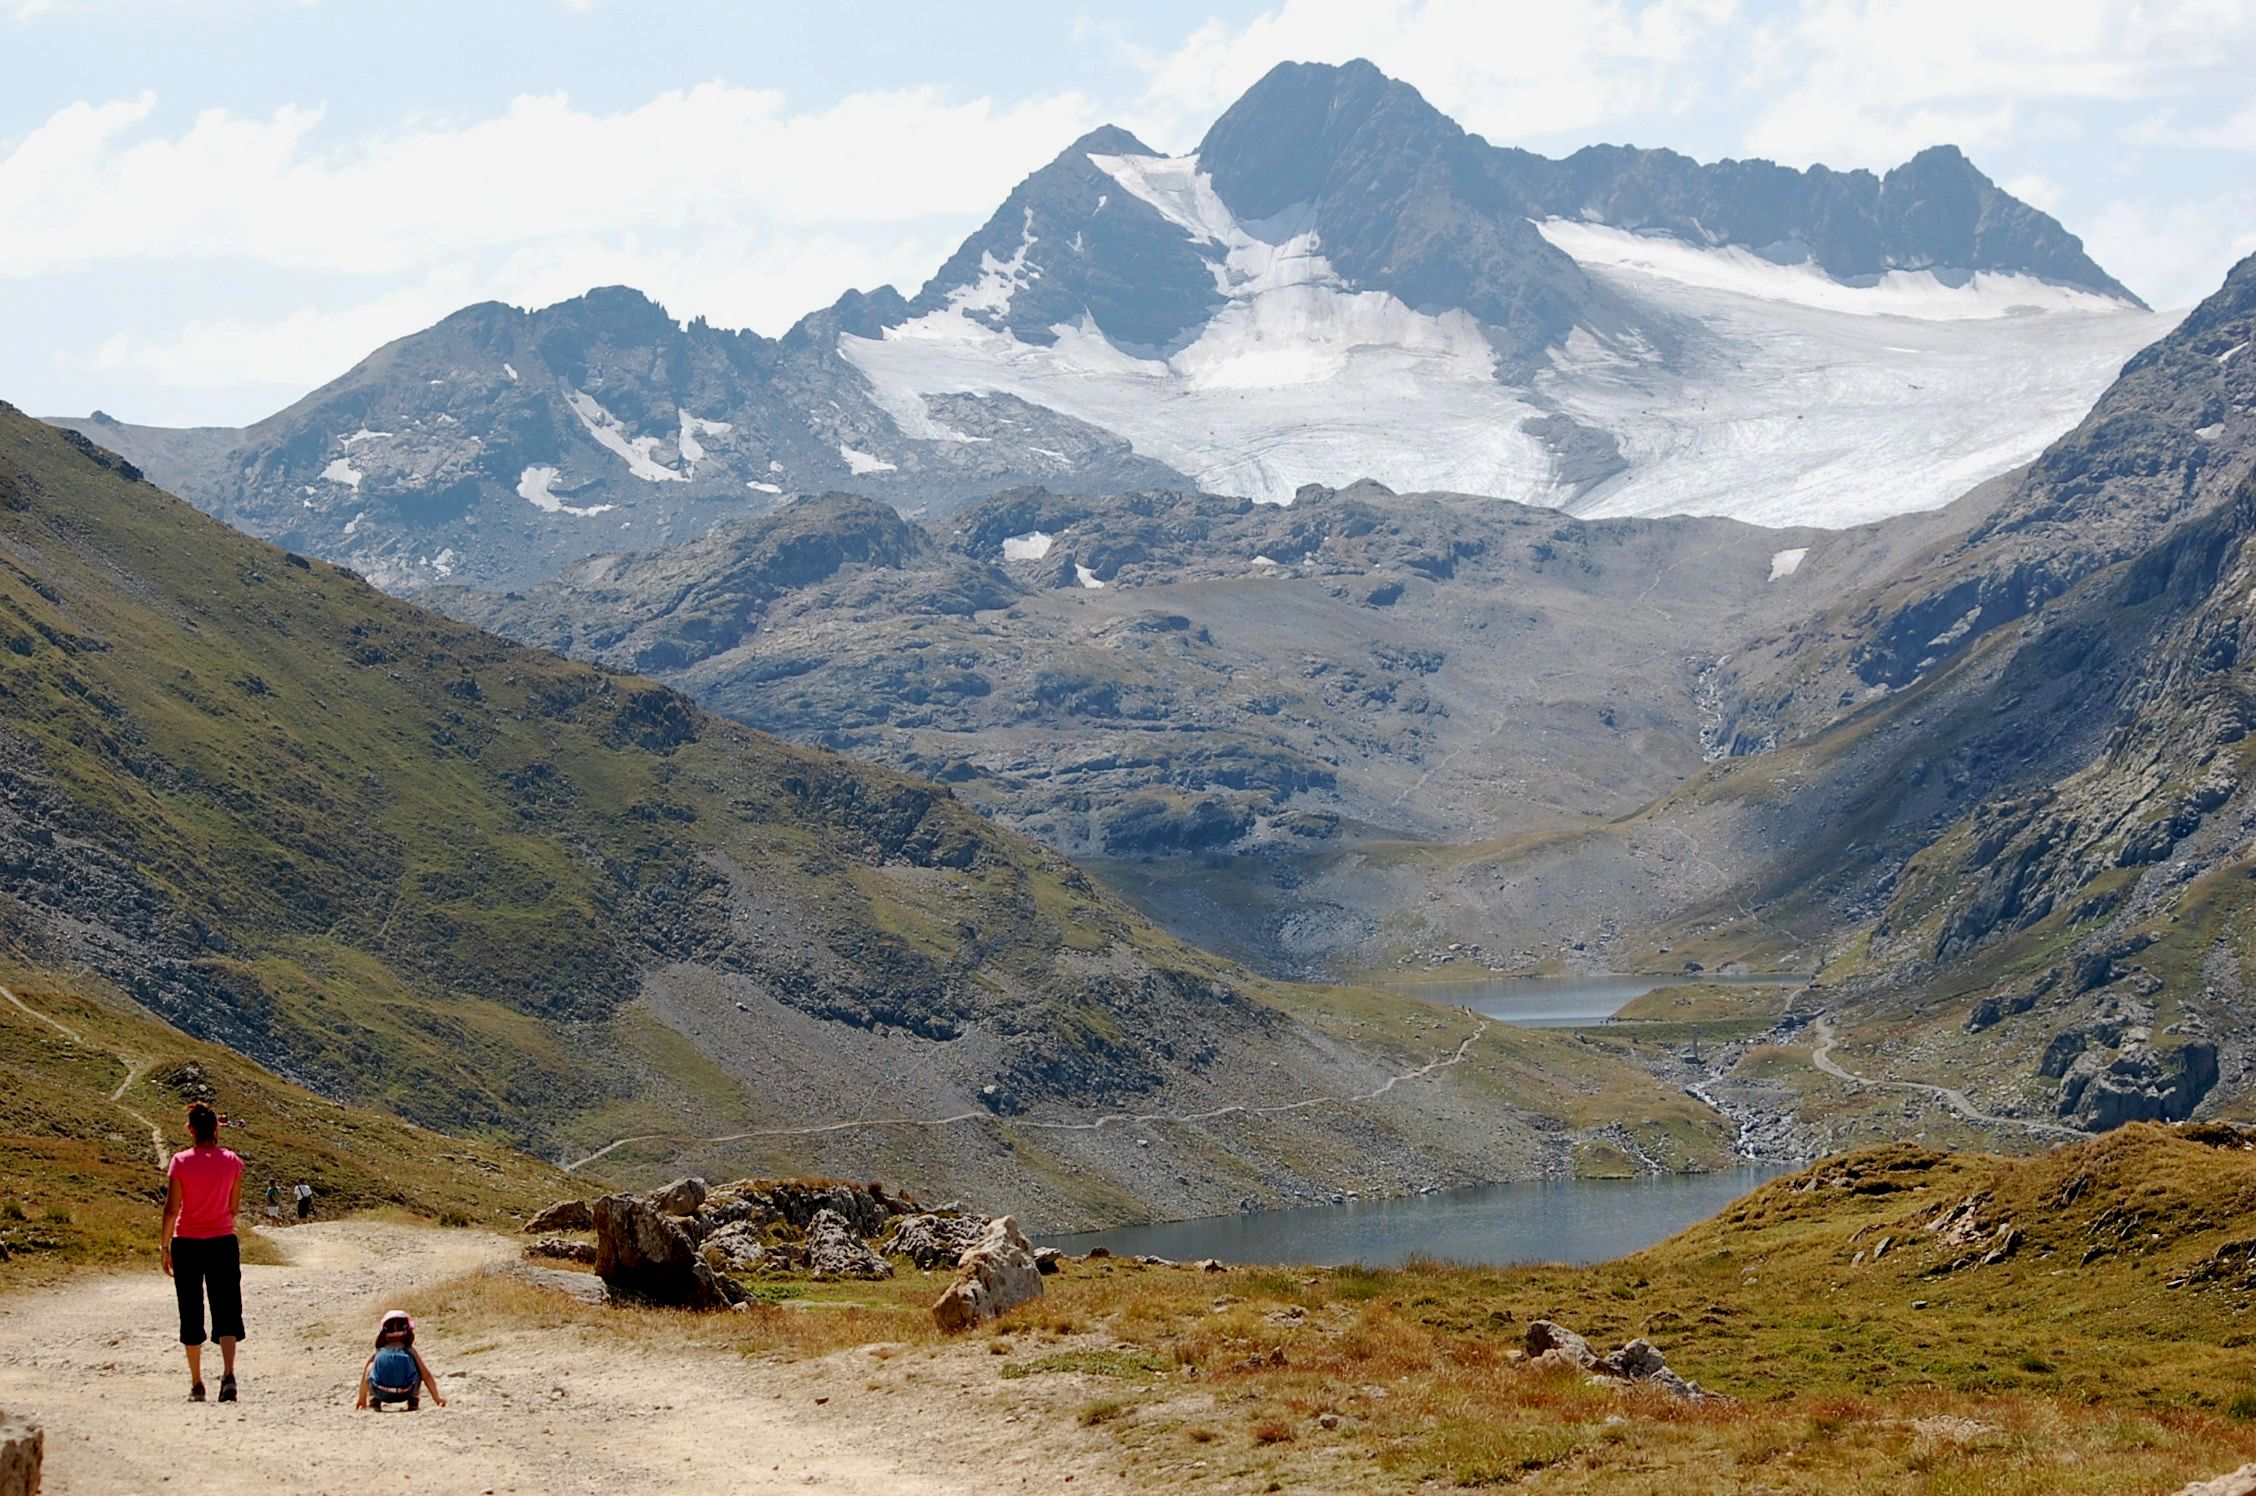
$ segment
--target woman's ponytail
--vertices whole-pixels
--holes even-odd
[[[210,1146],[216,1143],[219,1118],[215,1110],[209,1102],[198,1100],[187,1108],[187,1122],[194,1143],[199,1146]]]

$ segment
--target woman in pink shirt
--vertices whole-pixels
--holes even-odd
[[[203,1402],[202,1353],[205,1338],[205,1299],[208,1292],[213,1334],[222,1350],[223,1372],[218,1401],[236,1401],[236,1345],[245,1335],[242,1317],[239,1242],[234,1230],[244,1164],[238,1155],[217,1145],[218,1116],[210,1104],[199,1101],[188,1107],[187,1118],[193,1145],[174,1154],[167,1165],[169,1184],[160,1240],[162,1269],[174,1278],[182,1342],[191,1376],[190,1400]]]

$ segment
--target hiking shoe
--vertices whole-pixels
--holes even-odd
[[[237,1391],[236,1378],[231,1374],[223,1375],[217,1400],[221,1403],[232,1403],[237,1401]]]
[[[189,1395],[189,1401],[200,1403],[206,1401],[206,1387],[202,1381],[196,1381],[192,1383]]]

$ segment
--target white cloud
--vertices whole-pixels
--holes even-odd
[[[2093,257],[2160,308],[2189,306],[2216,291],[2230,266],[2256,250],[2256,186],[2243,186],[2203,199],[2171,203],[2126,199],[2110,202],[2097,216],[2084,238]]]
[[[571,237],[640,230],[685,237],[752,225],[891,225],[991,202],[1095,119],[1089,101],[1066,92],[1007,106],[950,100],[934,88],[855,94],[818,113],[790,114],[780,93],[714,84],[661,94],[635,109],[594,115],[558,95],[520,95],[498,116],[455,127],[409,127],[332,147],[319,141],[320,112],[288,106],[261,120],[210,109],[177,134],[143,133],[156,99],[73,104],[54,113],[0,161],[0,276],[74,270],[103,259],[226,257],[275,266],[368,274],[407,273],[465,253]]]
[[[2132,127],[2125,135],[2134,144],[2218,150],[2256,151],[2256,100],[2252,100],[2221,120],[2209,125],[2182,125],[2175,109],[2166,109]]]
[[[1748,147],[1791,164],[1886,165],[1905,158],[1905,148],[1947,140],[1973,148],[2014,135],[2018,106],[2058,101],[2136,101],[2208,79],[2230,86],[2256,64],[2256,9],[2238,0],[2187,0],[2167,6],[2120,0],[1807,0],[1787,19],[1758,28],[1751,42],[1747,85],[1773,99],[1747,132]]]
[[[2047,212],[2054,212],[2062,201],[2063,191],[2056,182],[2041,173],[2026,173],[2014,177],[2000,184],[2010,194]]]
[[[1693,62],[1720,46],[1737,0],[1555,0],[1545,5],[1498,5],[1469,0],[1286,0],[1241,27],[1210,20],[1165,57],[1141,58],[1150,82],[1131,120],[1161,149],[1186,150],[1214,116],[1280,60],[1339,62],[1362,57],[1419,88],[1430,101],[1472,130],[1507,143],[1577,131],[1634,112],[1675,112],[1698,102]]]

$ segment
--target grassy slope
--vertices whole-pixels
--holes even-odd
[[[66,1267],[152,1261],[164,1187],[149,1129],[154,1124],[178,1147],[183,1105],[208,1086],[232,1121],[222,1140],[246,1159],[245,1208],[255,1218],[267,1179],[311,1182],[323,1213],[392,1208],[444,1221],[512,1227],[517,1216],[588,1185],[504,1147],[431,1133],[381,1113],[338,1104],[278,1078],[234,1053],[128,1011],[121,998],[88,978],[65,979],[0,963],[0,981],[22,1004],[0,1001],[0,1237],[12,1250],[0,1267],[0,1286],[39,1281]],[[256,1236],[246,1239],[255,1261],[269,1254]]]
[[[1114,1262],[1069,1265],[1038,1302],[989,1331],[995,1376],[1057,1378],[1055,1407],[1116,1431],[1124,1460],[1149,1480],[1197,1489],[1404,1489],[1520,1485],[1546,1492],[2159,1492],[2256,1458],[2256,1343],[2247,1241],[2256,1234],[2256,1148],[2241,1134],[2136,1125],[2098,1141],[2015,1161],[1895,1145],[1835,1159],[1766,1185],[1720,1215],[1642,1253],[1586,1268],[1238,1269],[1223,1275]],[[870,1342],[931,1343],[929,1278],[908,1272],[887,1285],[764,1284],[767,1300],[810,1299],[830,1312],[767,1311],[725,1324],[678,1315],[603,1321],[609,1334],[659,1333],[797,1357]],[[1736,1401],[1697,1409],[1511,1365],[1528,1322],[1542,1316],[1582,1331],[1603,1351],[1636,1334],[1651,1337],[1679,1372]],[[598,1317],[527,1289],[499,1309],[464,1294],[448,1313]],[[1981,1244],[1950,1244],[1928,1226],[1971,1200]],[[2006,1223],[2020,1230],[2012,1252],[1990,1265],[1978,1259]]]

